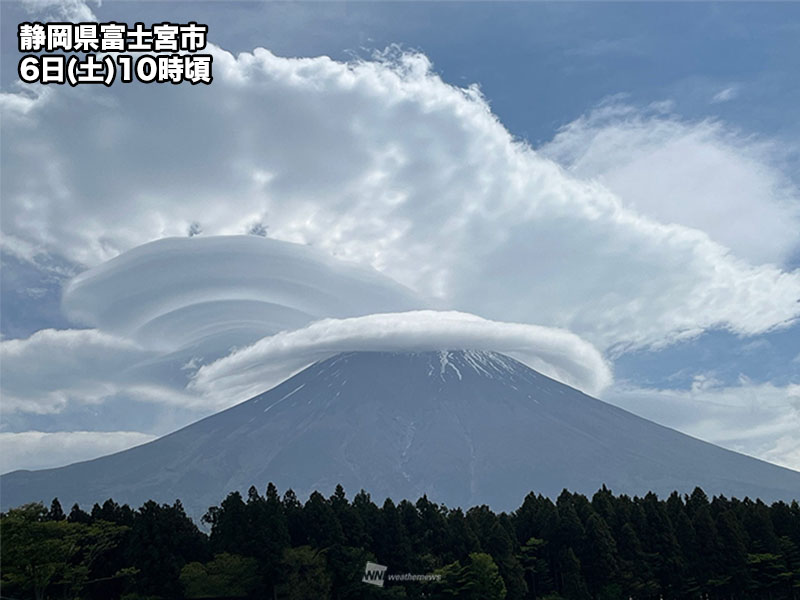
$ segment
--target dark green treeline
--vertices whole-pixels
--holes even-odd
[[[800,505],[786,504],[716,497],[710,500],[700,488],[687,497],[674,493],[668,498],[615,496],[604,487],[590,498],[564,491],[556,501],[530,493],[516,512],[496,514],[484,505],[464,511],[434,504],[424,497],[415,502],[387,500],[378,507],[363,490],[350,501],[340,486],[330,498],[314,492],[303,505],[290,489],[282,498],[271,483],[263,496],[253,487],[245,499],[236,491],[202,518],[211,534],[203,533],[185,513],[180,502],[162,505],[149,501],[137,510],[108,501],[86,513],[76,505],[66,515],[56,499],[49,509],[40,504],[27,505],[0,515],[3,598],[135,599],[176,598],[354,599],[369,598],[559,599],[739,599],[800,600]],[[424,582],[386,581],[383,588],[361,582],[367,561],[388,566],[388,574],[435,574],[438,579]]]

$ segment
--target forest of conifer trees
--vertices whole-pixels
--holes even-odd
[[[178,598],[346,599],[374,598],[557,599],[705,599],[800,599],[800,505],[709,497],[699,488],[686,497],[674,492],[669,498],[616,496],[604,487],[590,498],[565,491],[554,501],[531,492],[515,512],[497,514],[484,505],[464,510],[434,504],[424,497],[415,502],[386,500],[380,507],[363,491],[349,500],[340,486],[328,499],[316,491],[302,504],[290,489],[282,497],[271,483],[263,495],[253,486],[245,499],[236,491],[206,513],[199,526],[187,516],[178,500],[172,505],[147,502],[136,510],[109,500],[86,512],[76,505],[66,514],[56,498],[49,507],[31,503],[0,515],[2,543],[2,597],[14,599],[76,598],[92,600]],[[361,582],[367,560],[388,567],[388,573],[433,574],[429,581],[386,581],[383,587]]]

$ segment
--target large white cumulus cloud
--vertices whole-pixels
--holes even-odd
[[[271,237],[312,244],[330,254],[372,266],[422,295],[438,298],[444,306],[498,320],[549,325],[571,329],[603,348],[659,344],[715,326],[754,335],[797,318],[800,274],[738,257],[702,231],[677,224],[663,224],[634,209],[598,182],[583,182],[510,136],[475,89],[459,89],[441,82],[424,57],[404,55],[395,60],[344,64],[326,58],[284,59],[262,49],[236,56],[215,48],[215,80],[211,86],[116,86],[107,91],[55,90],[27,103],[7,94],[4,103],[2,232],[11,238],[91,266],[143,242],[200,229],[206,234],[231,234],[266,226]]]
[[[598,394],[611,382],[611,372],[603,357],[594,347],[570,332],[540,326],[495,322],[460,312],[413,311],[405,313],[377,314],[347,319],[324,319],[305,328],[264,338],[251,346],[236,351],[226,357],[199,369],[190,384],[191,389],[211,397],[246,399],[263,390],[265,381],[276,384],[285,379],[286,373],[293,373],[312,363],[342,352],[363,351],[491,350],[509,354],[542,373],[590,393]]]

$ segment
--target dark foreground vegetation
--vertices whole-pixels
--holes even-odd
[[[271,483],[263,497],[252,487],[246,499],[233,492],[218,506],[210,508],[203,520],[211,533],[203,533],[185,513],[180,502],[168,506],[149,501],[137,510],[110,500],[86,513],[75,505],[67,515],[55,499],[49,509],[38,503],[10,510],[0,517],[2,536],[2,597],[7,598],[132,599],[171,598],[359,599],[363,598],[500,599],[548,598],[583,599],[800,599],[800,507],[797,502],[772,504],[716,497],[710,500],[700,488],[684,498],[675,493],[668,498],[615,496],[604,488],[590,498],[564,491],[555,502],[530,493],[516,512],[496,514],[484,505],[463,512],[427,501],[374,504],[364,491],[349,501],[340,487],[329,499],[316,492],[302,505],[291,490],[281,498]],[[361,582],[367,561],[389,566],[388,574],[436,574],[437,580],[422,582],[386,581],[383,588]]]

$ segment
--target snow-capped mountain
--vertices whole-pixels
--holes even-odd
[[[1,477],[3,507],[59,496],[65,506],[77,501],[83,505],[110,498],[137,505],[150,498],[171,502],[178,497],[195,517],[234,489],[246,490],[252,483],[262,490],[270,480],[280,489],[293,488],[302,499],[315,488],[327,494],[340,482],[351,495],[364,487],[376,500],[414,498],[426,493],[434,501],[463,506],[485,503],[499,510],[514,509],[531,490],[555,497],[563,488],[591,494],[604,484],[615,492],[633,494],[687,492],[700,485],[707,493],[789,500],[800,496],[800,473],[714,446],[634,415],[553,380],[504,355],[489,352],[453,351],[409,353],[350,352],[316,363],[271,390],[157,440],[120,453],[56,469],[14,472]]]

